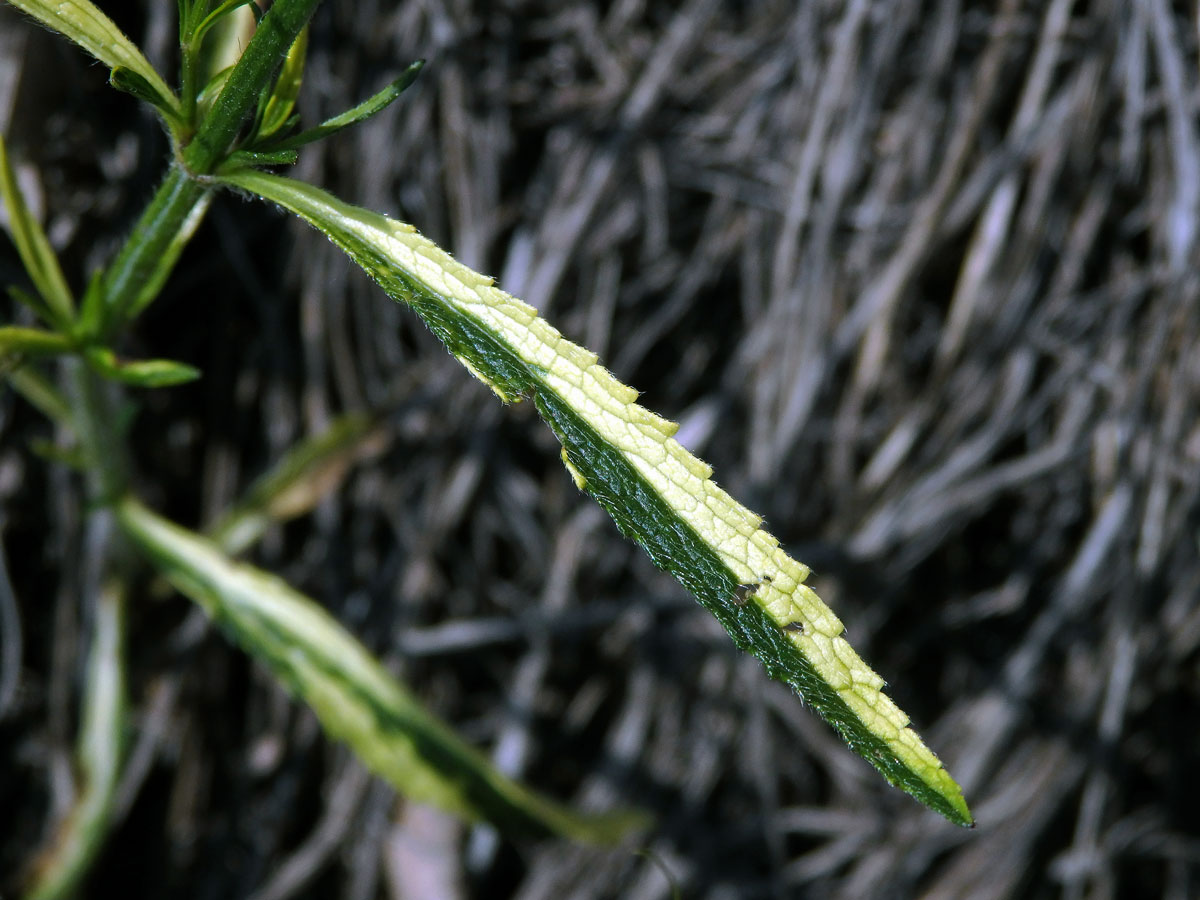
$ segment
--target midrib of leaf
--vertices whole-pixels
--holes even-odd
[[[908,724],[908,717],[882,692],[883,680],[864,663],[842,636],[843,624],[804,582],[810,570],[790,557],[761,526],[761,520],[711,481],[711,469],[672,439],[677,426],[635,404],[637,393],[599,366],[595,355],[565,339],[529,306],[493,286],[492,280],[462,265],[408,225],[340,201],[318,188],[294,180],[247,170],[226,176],[225,182],[282,205],[325,233],[394,298],[411,305],[450,350],[506,402],[530,396],[559,438],[577,481],[609,512],[622,532],[643,546],[656,564],[674,575],[727,628],[736,645],[758,657],[771,676],[789,684],[839,731],[844,740],[894,784],[957,824],[969,825],[972,820],[959,787]],[[734,600],[737,587],[759,585],[743,605]],[[783,630],[799,623],[803,631]]]

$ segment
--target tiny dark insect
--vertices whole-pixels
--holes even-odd
[[[805,629],[803,623],[799,621],[794,621],[786,624],[782,627],[784,631],[799,633],[803,633]]]

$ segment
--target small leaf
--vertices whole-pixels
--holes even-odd
[[[238,40],[243,48],[252,33],[257,20],[258,10],[254,0],[227,0],[211,11],[191,29],[191,33],[183,36],[183,40],[202,41],[209,30],[215,27],[228,30],[213,42],[218,45],[217,51],[219,56],[229,59],[226,65],[231,65],[240,54],[240,47],[235,46]],[[195,11],[201,16],[208,2],[195,5]],[[237,40],[230,40],[230,34],[237,35]],[[193,22],[199,15],[188,17]]]
[[[313,128],[288,138],[272,142],[268,142],[263,146],[273,148],[298,148],[312,142],[329,136],[347,127],[366,120],[380,112],[397,99],[404,90],[414,82],[424,64],[424,60],[417,60],[408,67],[402,75],[374,96],[349,110],[324,122]]]
[[[259,539],[270,523],[287,520],[306,513],[341,483],[352,464],[363,457],[378,451],[386,439],[371,416],[352,414],[338,419],[321,434],[299,443],[286,454],[273,469],[253,484],[244,499],[231,509],[211,531],[211,538],[228,553],[236,555]]]
[[[892,783],[955,823],[970,826],[972,819],[959,786],[912,728],[908,718],[883,691],[884,682],[845,641],[843,623],[806,583],[810,569],[792,558],[762,526],[762,520],[714,483],[711,468],[673,439],[678,426],[636,404],[637,392],[612,376],[591,352],[570,342],[531,307],[496,287],[493,280],[459,263],[409,225],[345,203],[310,184],[245,169],[223,180],[294,211],[337,244],[393,298],[409,305],[464,364],[506,401],[529,395],[562,444],[574,479],[608,511],[621,532],[641,545],[656,565],[675,576],[724,626],[737,646],[756,655],[771,676],[789,684],[839,731],[846,743]]]
[[[219,70],[211,77],[200,92],[196,101],[199,108],[206,111],[210,107],[213,100],[217,97],[235,66],[230,65]]]
[[[4,376],[11,387],[27,401],[50,419],[61,425],[69,427],[72,420],[71,410],[66,400],[47,378],[30,365],[24,365],[12,371],[5,372]]]
[[[449,727],[425,710],[371,654],[319,605],[274,576],[228,559],[212,542],[159,517],[129,497],[115,504],[118,526],[176,588],[204,608],[211,618],[314,711],[328,735],[349,745],[369,767],[414,801],[430,803],[469,820],[485,820],[514,831],[561,835],[581,841],[612,843],[645,822],[640,813],[617,812],[596,816],[579,814],[503,776],[474,748],[464,743]]]
[[[84,352],[85,357],[95,371],[107,378],[140,387],[153,388],[173,386],[192,381],[202,376],[200,371],[192,366],[171,360],[157,359],[124,362],[119,360],[112,350],[102,347],[89,347]]]
[[[4,141],[0,137],[0,196],[8,213],[8,226],[25,269],[53,318],[53,323],[63,329],[74,317],[74,301],[56,256],[43,230],[31,213],[17,184],[15,173],[11,166]]]
[[[30,448],[32,452],[45,461],[64,466],[74,471],[86,473],[89,467],[88,462],[81,447],[77,444],[66,446],[61,446],[50,440],[40,438],[36,438],[30,441]]]
[[[16,286],[9,286],[6,291],[10,298],[32,310],[42,320],[51,323],[57,323],[58,316],[52,312],[42,299]]]
[[[110,69],[126,68],[142,78],[156,95],[165,99],[177,118],[179,113],[178,99],[135,44],[90,0],[8,0],[15,6],[51,29],[60,33],[80,46]]]
[[[67,353],[73,349],[70,339],[63,335],[38,329],[13,326],[0,327],[0,357],[11,354],[23,356],[46,356]]]
[[[308,43],[308,27],[306,26],[301,32],[291,47],[273,87],[261,119],[261,123],[257,133],[260,138],[270,137],[286,125],[292,114],[302,81]]]
[[[103,324],[105,295],[104,290],[104,270],[98,269],[93,272],[82,298],[79,316],[74,328],[74,336],[82,343],[86,343],[98,334]]]
[[[139,74],[131,69],[124,67],[115,67],[110,73],[109,84],[118,90],[127,93],[156,108],[162,115],[176,126],[182,125],[175,111],[171,98],[158,94],[154,86]]]

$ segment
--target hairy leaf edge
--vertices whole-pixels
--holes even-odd
[[[761,520],[714,484],[709,467],[673,440],[674,425],[635,404],[636,393],[598,365],[595,355],[566,340],[529,306],[492,286],[492,280],[462,265],[407,224],[342,202],[314,185],[248,170],[224,176],[224,182],[276,203],[303,218],[337,244],[392,297],[411,306],[457,358],[507,402],[530,395],[564,446],[573,476],[607,510],[623,533],[643,546],[656,564],[673,575],[724,625],[738,647],[756,655],[771,676],[791,685],[838,731],[848,745],[878,769],[888,781],[956,824],[971,825],[972,818],[957,783],[908,725],[908,717],[882,692],[883,682],[841,637],[842,623],[804,582],[809,570],[789,557],[760,525]],[[614,417],[628,428],[628,440],[612,426]]]

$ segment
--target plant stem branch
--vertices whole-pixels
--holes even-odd
[[[73,427],[83,452],[88,478],[89,500],[107,505],[120,497],[126,490],[129,479],[127,452],[112,399],[112,386],[93,372],[82,358],[71,358],[64,361],[67,371]]]
[[[200,125],[192,142],[182,151],[183,166],[174,164],[106,274],[99,303],[90,321],[85,310],[85,331],[107,340],[148,301],[147,291],[161,286],[178,254],[173,252],[182,231],[195,225],[194,214],[210,188],[194,176],[210,174],[224,159],[235,142],[239,129],[321,0],[277,0],[263,18],[207,117]]]
[[[180,166],[173,165],[118,254],[106,271],[103,284],[101,305],[94,311],[84,308],[85,326],[105,340],[124,324],[131,307],[142,294],[146,285],[164,281],[170,269],[163,271],[165,263],[172,266],[178,254],[170,252],[179,233],[187,226],[196,206],[204,200],[209,188],[189,177]],[[92,323],[87,320],[97,315],[101,321]]]

